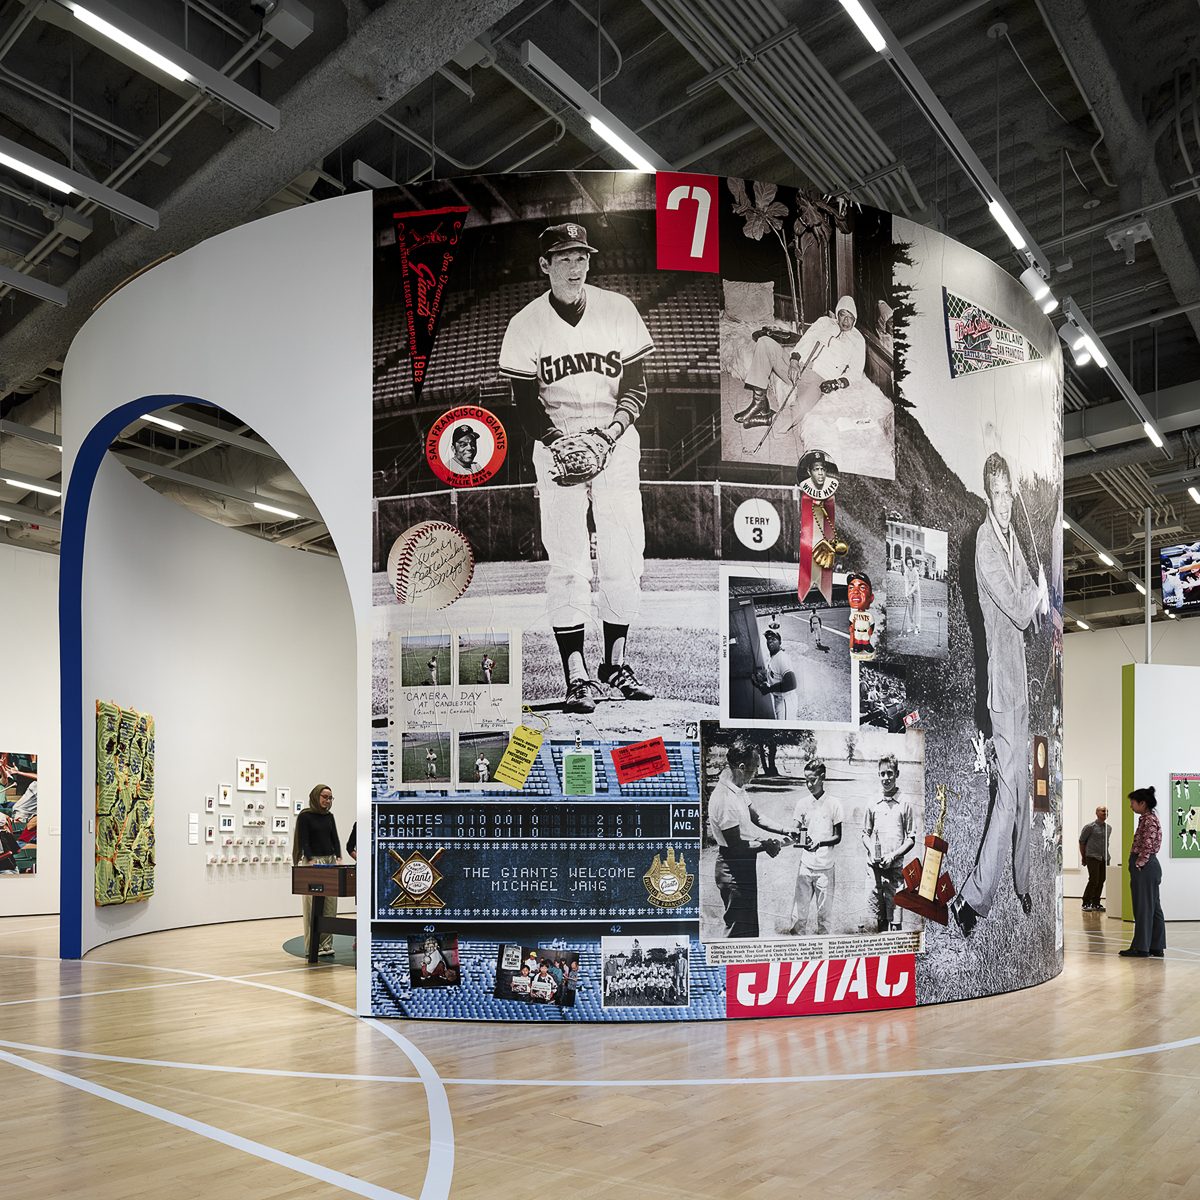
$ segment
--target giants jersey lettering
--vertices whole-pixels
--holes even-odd
[[[640,314],[629,299],[619,293],[585,284],[586,303],[582,317],[575,326],[562,319],[552,306],[547,291],[511,317],[500,351],[499,370],[512,379],[538,380],[541,401],[554,425],[565,432],[575,432],[609,423],[616,409],[625,366],[652,352],[653,342]]]

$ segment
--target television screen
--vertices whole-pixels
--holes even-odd
[[[1182,615],[1200,612],[1200,541],[1189,544],[1169,547],[1160,550],[1160,562],[1163,603],[1165,609]]]

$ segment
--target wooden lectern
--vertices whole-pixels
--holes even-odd
[[[355,934],[357,925],[356,918],[324,917],[324,897],[356,896],[356,865],[319,864],[292,867],[292,891],[294,895],[308,896],[312,897],[308,963],[317,963],[320,934],[326,932]]]

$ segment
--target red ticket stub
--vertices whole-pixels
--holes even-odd
[[[613,748],[611,752],[614,767],[618,782],[624,784],[669,772],[670,765],[664,741],[660,736],[643,741]]]

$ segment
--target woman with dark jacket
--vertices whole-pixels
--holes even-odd
[[[341,846],[334,817],[332,813],[333,793],[328,785],[318,784],[310,790],[308,807],[301,811],[296,820],[292,851],[293,863],[297,865],[336,864],[341,856]],[[310,950],[312,896],[304,895],[303,902],[305,953],[307,958]],[[333,934],[321,934],[318,951],[322,955],[333,955]],[[324,917],[336,916],[337,899],[333,896],[324,896]]]
[[[1133,940],[1129,948],[1118,953],[1125,957],[1165,957],[1165,923],[1159,896],[1162,873],[1157,855],[1162,843],[1161,826],[1154,810],[1157,804],[1155,790],[1152,786],[1133,790],[1128,797],[1131,809],[1139,818],[1129,854],[1129,864],[1132,904],[1135,923]]]

